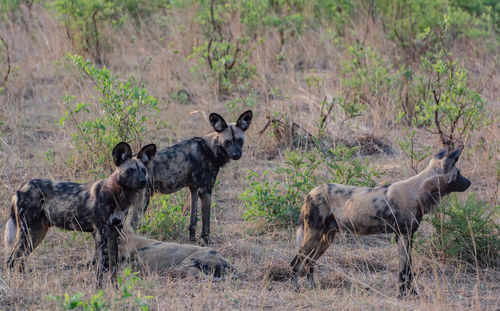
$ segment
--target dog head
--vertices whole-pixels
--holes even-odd
[[[218,134],[221,146],[230,159],[237,160],[241,158],[242,154],[242,149],[245,139],[245,132],[249,127],[252,121],[253,115],[252,111],[249,110],[241,114],[236,123],[227,124],[223,117],[216,113],[211,113],[209,117],[210,124]]]
[[[471,181],[462,175],[460,171],[455,165],[459,157],[463,150],[464,146],[460,146],[451,152],[447,152],[447,149],[443,149],[434,155],[428,167],[433,173],[424,183],[423,187],[426,191],[430,191],[431,193],[435,193],[439,192],[439,194],[444,195],[453,192],[463,192],[468,189],[471,184]]]
[[[117,181],[120,186],[132,189],[142,189],[146,187],[147,183],[147,169],[156,154],[156,144],[150,144],[143,147],[136,156],[133,156],[130,146],[126,142],[121,142],[115,146],[112,152],[112,155],[114,163],[117,167]]]

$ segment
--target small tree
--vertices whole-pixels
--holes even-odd
[[[64,99],[68,109],[61,121],[61,125],[70,120],[77,130],[72,134],[78,151],[88,155],[89,165],[92,171],[102,172],[104,168],[111,168],[112,164],[108,153],[117,142],[124,141],[131,143],[136,150],[141,146],[146,130],[146,123],[148,119],[145,112],[158,108],[158,101],[153,97],[148,95],[145,88],[131,77],[125,82],[118,79],[118,75],[113,75],[107,68],[99,68],[93,65],[88,61],[83,60],[82,56],[70,54],[70,58],[77,66],[93,83],[100,96],[97,104],[85,103],[79,103],[75,106],[73,102],[74,96],[66,95]],[[82,120],[77,119],[77,115],[86,114]]]
[[[439,135],[443,145],[450,150],[454,149],[456,142],[460,140],[479,125],[482,119],[484,101],[477,91],[473,89],[472,82],[466,69],[460,66],[458,62],[452,59],[452,54],[445,48],[444,37],[447,25],[446,15],[436,34],[438,38],[436,46],[437,52],[428,52],[426,56],[422,58],[422,65],[428,76],[422,87],[423,99],[420,104],[416,106],[418,125],[425,126],[433,133]],[[433,36],[428,27],[421,38]]]
[[[211,0],[209,1],[200,1],[201,7],[198,17],[198,21],[203,28],[204,36],[208,39],[200,45],[194,47],[194,52],[187,59],[195,58],[198,64],[191,69],[196,72],[202,66],[207,64],[210,70],[210,74],[216,85],[216,90],[219,95],[228,95],[239,88],[246,88],[248,81],[252,79],[255,74],[255,67],[248,64],[248,58],[250,51],[247,47],[248,37],[240,37],[234,38],[227,26],[230,14],[232,10],[231,3],[217,0]]]

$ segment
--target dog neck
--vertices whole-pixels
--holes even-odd
[[[121,185],[118,181],[118,176],[119,172],[115,171],[114,173],[107,178],[105,183],[105,187],[107,187],[111,193],[119,210],[125,210],[133,203],[135,199],[138,194],[146,189],[134,189]]]
[[[205,135],[203,138],[213,153],[213,157],[212,161],[217,167],[221,167],[225,165],[230,161],[230,157],[229,156],[226,152],[223,146],[223,142],[221,141],[220,136],[217,132],[212,132],[212,133]]]
[[[449,193],[447,189],[446,177],[442,175],[437,175],[433,167],[429,167],[418,174],[405,180],[394,183],[390,188],[397,189],[396,187],[401,187],[405,192],[409,191],[416,194],[418,203],[422,214],[428,213],[434,207],[439,204],[442,197]]]
[[[428,178],[423,184],[419,190],[418,194],[421,207],[425,214],[432,210],[435,206],[439,204],[441,200],[441,198],[450,193],[448,188],[447,177],[442,175],[437,176]]]

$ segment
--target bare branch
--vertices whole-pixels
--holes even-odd
[[[452,144],[451,137],[447,137],[447,136],[443,131],[440,124],[439,117],[439,111],[438,107],[435,110],[434,115],[434,119],[438,133],[444,146],[446,146],[450,151]],[[440,100],[435,90],[433,90],[434,98],[436,105],[439,106],[439,102]]]
[[[227,69],[230,70],[232,69],[236,62],[237,57],[237,53],[238,54],[240,50],[239,46],[239,42],[237,42],[236,47],[236,49],[233,55],[233,58],[231,63],[228,67]]]
[[[333,102],[328,109],[328,110],[324,116],[322,116],[320,124],[320,129],[323,128],[324,125],[327,118],[331,112],[333,108]],[[324,100],[323,102],[326,102],[326,96]]]
[[[213,40],[213,36],[212,35],[208,43],[207,50],[207,59],[210,69],[213,69],[212,61],[211,56],[211,48]]]
[[[6,42],[2,36],[0,34],[0,39],[5,47],[6,52],[7,70],[6,74],[4,77],[3,81],[3,85],[6,85],[11,69],[10,57],[9,48],[8,44]]]

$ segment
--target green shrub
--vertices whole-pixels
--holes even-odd
[[[153,197],[151,201],[147,212],[139,225],[139,231],[142,233],[159,240],[174,240],[185,234],[188,227],[188,218],[183,213],[183,209],[186,196],[186,190],[184,190],[173,194],[158,196]]]
[[[484,114],[483,110],[484,100],[474,88],[473,82],[465,68],[459,64],[445,46],[444,37],[448,23],[446,16],[441,27],[437,32],[433,34],[428,28],[421,38],[437,37],[437,42],[434,49],[438,52],[429,52],[423,57],[421,66],[425,76],[422,80],[421,89],[422,99],[416,107],[417,125],[430,127],[432,131],[439,135],[444,146],[453,149],[455,142],[466,136],[480,125],[483,120]]]
[[[345,88],[344,100],[350,103],[353,108],[355,107],[359,114],[368,107],[372,113],[383,113],[388,110],[392,110],[392,104],[396,97],[394,85],[396,78],[391,72],[392,64],[389,59],[385,58],[377,53],[374,49],[368,46],[363,46],[359,43],[355,43],[347,46],[347,59],[342,62],[342,84]]]
[[[109,301],[104,297],[104,293],[101,289],[87,301],[84,299],[84,295],[80,292],[72,295],[66,293],[62,296],[49,294],[47,297],[49,300],[57,302],[59,310],[71,310],[78,309],[88,311],[110,310],[127,309],[131,308],[135,310],[138,309],[145,311],[150,310],[145,300],[155,298],[152,296],[142,296],[140,292],[134,293],[136,285],[142,281],[139,277],[137,272],[131,272],[130,268],[128,267],[123,270],[123,275],[116,278],[122,294],[113,301]],[[134,297],[134,299],[131,303],[129,297]]]
[[[426,146],[421,150],[416,150],[415,145],[415,140],[416,130],[403,129],[404,135],[402,139],[396,139],[399,146],[404,155],[407,157],[410,162],[410,166],[416,175],[419,173],[419,165],[430,156],[432,152],[430,146]]]
[[[390,30],[389,37],[400,45],[405,53],[407,59],[415,63],[431,47],[423,42],[419,35],[429,29],[434,33],[439,27],[443,20],[443,16],[447,15],[449,20],[449,27],[445,34],[446,39],[450,41],[462,36],[472,38],[486,35],[490,36],[494,34],[491,30],[500,30],[500,4],[493,0],[475,0],[471,1],[465,0],[454,1],[440,0],[376,0],[375,5],[383,23]]]
[[[258,219],[262,219],[267,222],[278,225],[293,226],[296,222],[298,218],[303,197],[313,188],[318,184],[318,178],[315,173],[320,163],[317,159],[317,154],[310,152],[301,153],[294,151],[285,154],[285,160],[284,165],[277,168],[275,172],[284,178],[273,183],[262,181],[267,173],[261,176],[251,170],[247,178],[254,180],[246,191],[239,196],[245,202],[247,207],[243,217],[245,220]]]
[[[110,157],[110,151],[119,141],[125,141],[132,145],[133,150],[138,150],[142,144],[146,130],[147,112],[153,109],[158,109],[158,103],[154,97],[147,95],[147,91],[142,85],[138,84],[131,75],[126,83],[119,80],[118,75],[114,75],[106,68],[98,68],[78,55],[70,55],[71,59],[77,66],[93,83],[100,96],[97,104],[83,103],[73,104],[74,96],[66,95],[64,101],[68,109],[61,121],[61,125],[70,121],[76,129],[72,134],[77,150],[87,156],[88,165],[92,171],[101,173],[114,167]],[[82,115],[81,119],[76,116]]]
[[[440,206],[435,212],[431,214],[430,222],[436,231],[431,238],[431,244],[435,250],[444,255],[462,260],[474,265],[483,266],[500,266],[500,225],[497,220],[500,215],[500,206],[491,207],[485,202],[479,201],[474,193],[470,193],[465,202],[460,202],[457,195],[452,196],[449,202]]]
[[[88,51],[97,64],[102,64],[103,60],[104,39],[101,32],[103,27],[108,24],[119,25],[123,23],[123,15],[120,6],[116,5],[115,1],[111,0],[56,0],[50,3],[62,20],[68,35],[80,51]]]
[[[267,171],[261,176],[253,171],[249,170],[249,175],[246,177],[252,181],[246,191],[241,194],[239,198],[244,201],[246,205],[246,209],[242,218],[247,221],[252,220],[263,219],[265,222],[279,225],[292,226],[297,219],[300,212],[295,206],[299,203],[293,195],[282,191],[282,182],[271,183],[268,181],[264,181]]]
[[[199,24],[202,30],[205,40],[200,44],[193,47],[193,52],[187,59],[196,59],[196,64],[190,69],[193,74],[200,75],[204,67],[208,64],[209,74],[208,79],[218,94],[222,96],[226,96],[239,91],[247,91],[249,88],[249,83],[255,75],[256,71],[255,66],[249,64],[248,59],[251,51],[249,42],[250,38],[246,36],[234,37],[229,33],[231,14],[237,10],[237,2],[220,0],[200,0],[196,20]]]
[[[240,195],[240,199],[245,200],[246,208],[243,218],[247,220],[254,220],[261,219],[268,223],[277,225],[292,226],[296,224],[304,198],[309,191],[318,186],[325,183],[337,183],[361,186],[375,186],[374,178],[382,174],[376,169],[370,168],[368,160],[363,161],[355,156],[358,148],[350,148],[339,144],[323,153],[316,149],[305,151],[286,152],[284,165],[279,167],[274,171],[279,176],[276,182],[266,181],[266,173],[261,176],[251,170],[247,178],[253,180],[247,190]]]
[[[162,0],[143,1],[139,0],[52,0],[47,2],[56,12],[62,20],[68,36],[78,50],[82,52],[87,51],[92,57],[95,62],[100,65],[104,60],[104,52],[111,47],[108,38],[102,30],[107,27],[119,27],[131,16],[138,26],[142,21],[147,21],[149,16],[159,8],[165,5]]]

